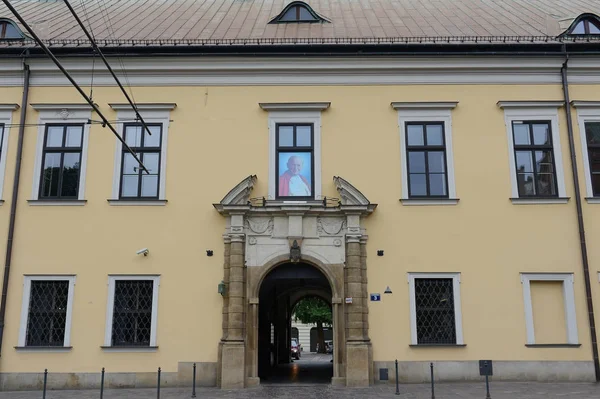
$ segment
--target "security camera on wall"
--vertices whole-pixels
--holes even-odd
[[[149,252],[148,248],[144,248],[142,249],[141,249],[137,251],[136,252],[137,255],[142,255],[147,256]]]

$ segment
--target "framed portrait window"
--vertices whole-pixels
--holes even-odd
[[[278,199],[289,199],[304,200],[314,198],[314,124],[276,124],[276,173],[278,177],[276,180],[276,190]]]

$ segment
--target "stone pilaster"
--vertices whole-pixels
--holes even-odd
[[[363,309],[362,286],[361,258],[360,253],[360,244],[358,239],[349,238],[347,244],[346,267],[345,271],[346,279],[346,288],[347,286],[346,296],[352,298],[352,303],[346,305],[347,323],[346,322],[347,340],[352,341],[359,341],[363,340]]]
[[[222,359],[223,349],[222,351],[223,342],[227,339],[228,331],[228,312],[229,300],[227,295],[223,295],[222,320],[222,337],[219,343],[218,354],[218,366],[222,365]],[[223,235],[224,243],[224,260],[223,269],[224,267],[223,281],[226,287],[229,285],[229,273],[230,251],[230,247],[231,241],[229,235],[225,234]],[[222,367],[217,367],[217,386],[221,386],[221,377]]]

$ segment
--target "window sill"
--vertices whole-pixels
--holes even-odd
[[[600,204],[600,197],[586,197],[585,199],[587,203],[592,204]]]
[[[158,350],[158,346],[101,346],[101,349],[106,352],[155,352]]]
[[[163,206],[167,204],[167,200],[139,200],[133,199],[129,200],[117,199],[107,199],[108,203],[112,206]]]
[[[538,197],[536,198],[510,198],[511,202],[516,205],[522,205],[543,204],[565,204],[569,202],[570,197]]]
[[[414,348],[427,347],[431,348],[432,347],[455,347],[457,348],[466,347],[466,344],[410,344],[409,347]]]
[[[27,352],[69,352],[72,348],[72,346],[18,346],[13,347],[18,351]]]
[[[68,199],[62,200],[47,200],[43,199],[41,200],[27,200],[28,204],[32,206],[82,206],[86,204],[88,200],[80,200]]]
[[[526,344],[525,346],[529,348],[577,348],[581,346],[581,344]]]
[[[399,199],[402,205],[414,206],[443,205],[457,205],[460,199],[457,198],[407,198],[403,199]]]

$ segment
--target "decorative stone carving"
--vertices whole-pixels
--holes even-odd
[[[342,245],[342,240],[338,239],[335,239],[333,242],[334,246],[339,247]]]
[[[248,229],[257,234],[271,234],[273,230],[273,218],[265,219],[258,219],[246,218],[246,225]]]
[[[69,118],[70,114],[70,112],[66,109],[62,109],[61,111],[56,114],[64,120],[67,120]]]
[[[346,224],[345,219],[337,218],[323,218],[319,217],[317,220],[317,230],[320,236],[324,233],[330,235],[337,235],[345,228]]]
[[[290,249],[290,260],[292,263],[296,263],[300,261],[301,257],[301,249],[299,245],[298,244],[297,240],[294,240],[292,245]]]
[[[249,198],[251,192],[256,181],[256,175],[250,175],[239,183],[220,201],[219,205],[247,205]]]
[[[250,237],[248,241],[249,245],[256,245],[257,241],[257,238],[255,237]]]
[[[337,189],[340,195],[342,205],[370,205],[370,201],[357,189],[347,181],[339,176],[335,176],[333,179]]]

